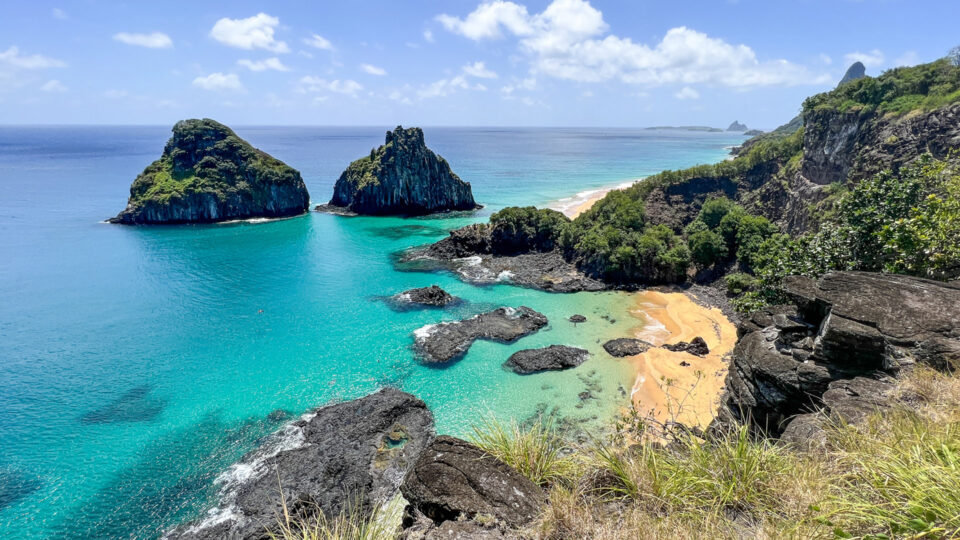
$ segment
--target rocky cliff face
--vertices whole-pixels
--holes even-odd
[[[398,127],[386,135],[386,143],[367,156],[354,161],[342,174],[336,183],[333,197],[328,205],[318,207],[318,210],[338,211],[369,215],[417,215],[454,210],[471,210],[479,208],[473,197],[470,184],[462,181],[451,169],[447,162],[426,147],[422,130],[418,128],[405,129]]]
[[[161,158],[150,165],[132,183],[127,209],[108,221],[113,223],[133,224],[205,223],[259,217],[275,218],[302,214],[308,210],[309,195],[299,172],[252,146],[227,127],[210,119],[180,121],[173,127],[173,135],[166,145]]]
[[[839,272],[826,275],[819,280],[797,277],[785,279],[784,288],[795,304],[760,310],[742,322],[738,330],[740,338],[735,348],[719,417],[721,423],[748,421],[768,433],[776,435],[788,430],[795,417],[826,408],[831,412],[867,409],[889,388],[888,381],[901,370],[919,363],[942,369],[960,362],[960,285],[905,276],[852,272]]]
[[[838,86],[862,78],[866,76],[866,72],[864,64],[861,62],[857,61],[850,66],[841,80],[839,81]]]

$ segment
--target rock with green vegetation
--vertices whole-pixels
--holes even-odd
[[[167,143],[161,157],[146,168],[132,183],[127,209],[108,221],[123,224],[151,224],[206,223],[249,218],[279,218],[304,214],[309,208],[309,195],[299,172],[256,148],[236,135],[230,128],[210,119],[191,119],[178,122],[173,128],[173,135]]]
[[[317,206],[317,210],[338,213],[369,215],[418,215],[457,210],[473,210],[480,207],[474,200],[470,184],[461,180],[451,169],[447,162],[426,147],[422,130],[418,128],[405,129],[398,126],[395,130],[386,134],[386,143],[363,157],[351,163],[336,182],[333,196],[328,205]]]

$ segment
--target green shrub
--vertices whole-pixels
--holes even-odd
[[[730,294],[734,294],[738,295],[754,289],[757,284],[757,279],[749,274],[743,273],[733,273],[726,276],[724,279],[727,290]]]
[[[701,231],[695,233],[689,237],[688,244],[692,260],[699,268],[706,268],[726,258],[728,253],[726,243],[721,235],[712,231]]]
[[[491,231],[491,239],[493,250],[498,253],[512,253],[530,251],[550,251],[559,246],[565,228],[571,221],[561,213],[550,209],[540,209],[530,206],[528,207],[508,207],[492,215],[490,219]]]

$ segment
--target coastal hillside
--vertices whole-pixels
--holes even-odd
[[[132,183],[127,207],[109,222],[123,224],[205,223],[259,217],[276,218],[302,214],[308,210],[309,195],[299,172],[249,144],[226,126],[210,119],[191,119],[177,122],[161,157],[148,166]]]
[[[479,208],[474,199],[470,184],[461,180],[451,169],[448,162],[425,146],[423,131],[419,128],[405,128],[398,126],[394,131],[386,133],[386,143],[371,151],[369,155],[352,162],[335,183],[333,196],[328,205],[321,205],[316,209],[336,213],[376,215],[419,215],[452,210],[473,210]]]

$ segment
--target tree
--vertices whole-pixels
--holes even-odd
[[[726,243],[721,235],[712,231],[699,231],[690,236],[688,242],[691,258],[696,265],[701,268],[705,268],[726,257],[728,253]]]
[[[960,66],[960,45],[952,49],[948,52],[947,57],[951,64],[955,66]]]

